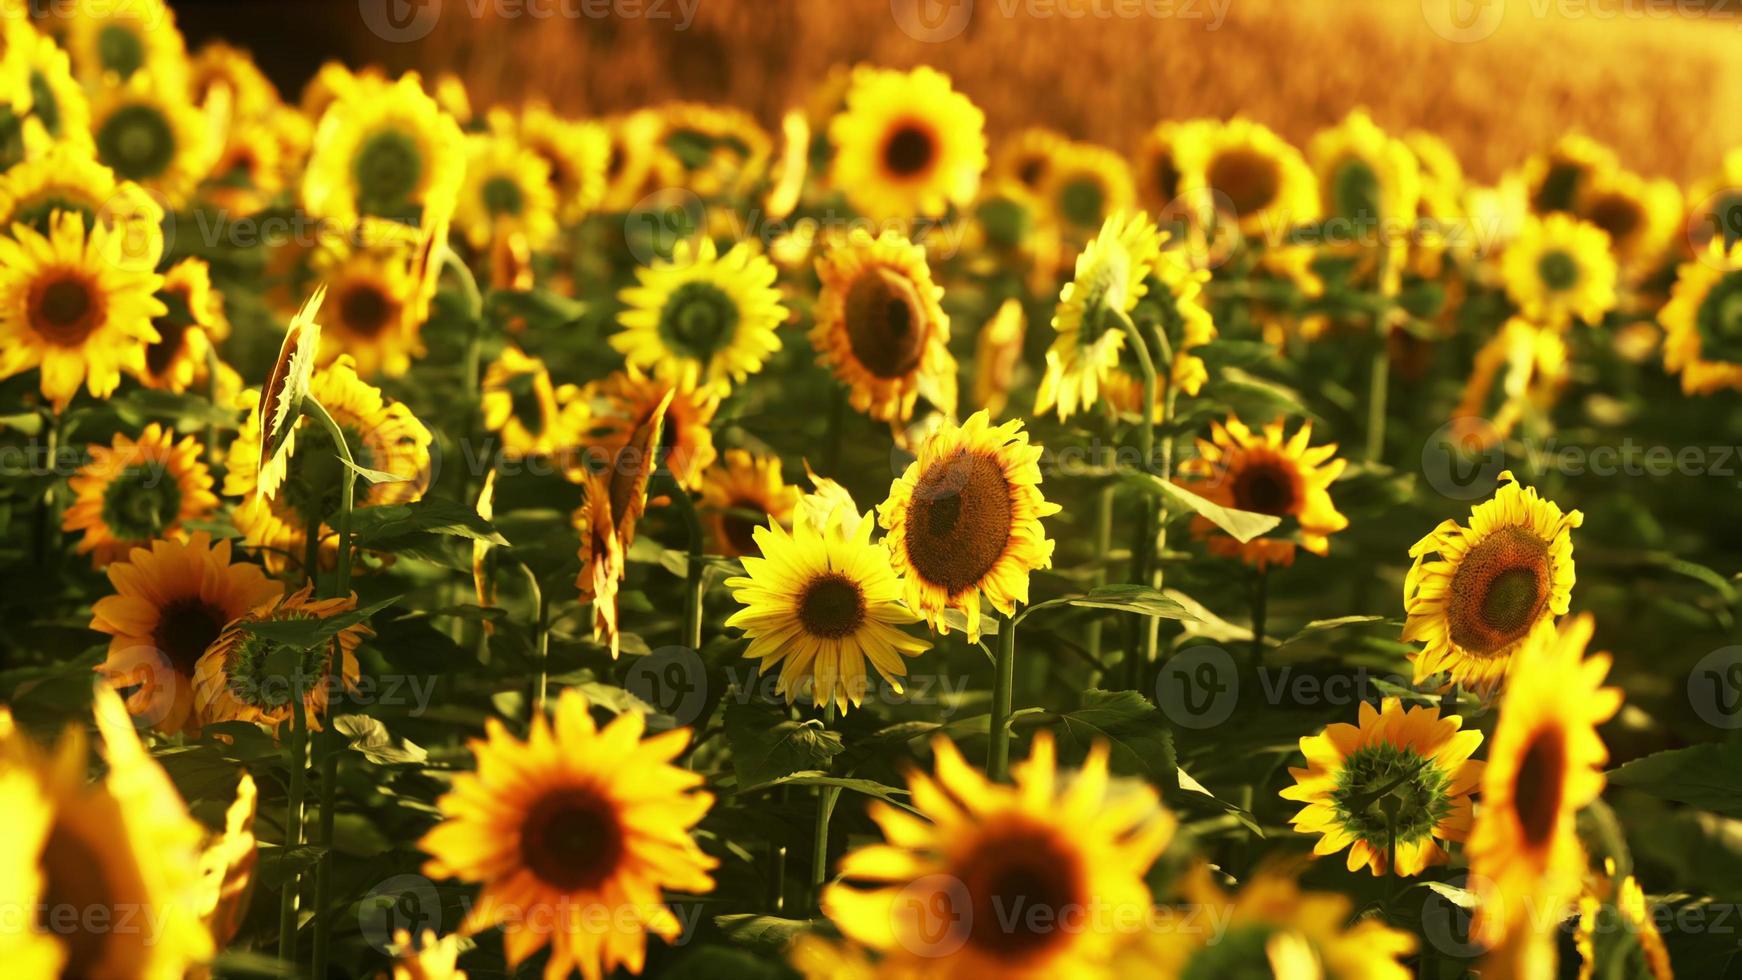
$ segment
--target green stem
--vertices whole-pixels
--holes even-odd
[[[845,389],[837,386],[831,401],[825,437],[826,467],[826,476],[836,479],[841,478],[840,467],[841,448],[847,405],[847,395]]]
[[[318,421],[327,431],[339,456],[346,465],[346,478],[341,481],[341,500],[338,529],[338,553],[332,591],[334,597],[348,596],[350,592],[351,558],[351,516],[354,506],[355,483],[359,477],[355,470],[356,465],[343,431],[322,404],[311,396],[304,400],[304,412]],[[311,566],[311,580],[315,566]]]
[[[207,393],[209,402],[214,409],[218,407],[219,363],[215,343],[209,336],[207,340],[206,365],[208,376]],[[215,423],[208,421],[205,430],[205,454],[207,465],[211,467],[217,467],[217,431]]]
[[[1252,653],[1254,666],[1261,666],[1264,660],[1268,597],[1269,566],[1263,566],[1256,574],[1256,581],[1253,600],[1252,629],[1253,636]]]
[[[1094,585],[1104,585],[1107,579],[1106,558],[1111,547],[1112,535],[1113,513],[1116,500],[1116,484],[1110,482],[1097,493],[1094,529],[1094,549],[1097,565],[1093,580]],[[1085,639],[1087,652],[1092,660],[1099,662],[1101,657],[1104,627],[1104,619],[1098,615],[1089,621]]]
[[[1128,345],[1138,359],[1142,388],[1138,414],[1137,434],[1142,472],[1151,472],[1155,463],[1153,410],[1157,389],[1157,373],[1148,342],[1135,322],[1121,310],[1115,308],[1108,312],[1116,317],[1125,333]],[[1151,494],[1143,493],[1140,499],[1140,533],[1133,545],[1131,582],[1140,585],[1151,585],[1156,538],[1157,502]],[[1141,687],[1143,673],[1153,656],[1153,634],[1141,617],[1134,617],[1130,624],[1126,672],[1126,688],[1135,690]]]
[[[59,412],[48,413],[45,470],[53,476],[36,507],[35,566],[41,568],[58,561],[59,549],[57,537],[59,528],[58,497],[60,464],[58,458],[64,418]]]
[[[684,520],[689,539],[686,567],[685,643],[692,649],[700,651],[702,643],[703,602],[705,589],[703,577],[704,567],[704,537],[702,525],[692,498],[670,474],[661,474],[659,479],[662,486],[668,491]]]
[[[1388,914],[1394,909],[1398,886],[1401,880],[1397,870],[1397,825],[1401,801],[1396,797],[1388,794],[1383,799],[1381,804],[1386,817],[1387,839],[1387,859],[1385,908]]]
[[[990,719],[990,740],[986,768],[987,778],[995,782],[1002,782],[1007,778],[1009,763],[1010,718],[1012,710],[1016,640],[1016,615],[1010,615],[1000,619]]]
[[[535,572],[530,566],[522,563],[521,568],[528,583],[535,609],[535,644],[538,662],[538,670],[533,689],[532,711],[529,719],[536,719],[544,716],[547,702],[549,637],[548,632],[548,607]]]
[[[1387,341],[1382,327],[1377,340],[1377,347],[1371,367],[1367,426],[1366,459],[1377,462],[1381,460],[1384,448],[1389,380],[1389,354]]]
[[[307,722],[302,697],[300,676],[294,676],[290,698],[292,709],[292,727],[289,757],[291,768],[287,796],[283,848],[285,857],[302,844],[303,804],[306,790],[307,750]],[[299,893],[300,875],[292,873],[285,877],[280,897],[279,942],[278,957],[287,963],[295,964],[296,927]]]
[[[819,786],[813,853],[812,884],[813,904],[820,909],[822,891],[828,876],[829,829],[833,811],[842,789],[837,786]]]

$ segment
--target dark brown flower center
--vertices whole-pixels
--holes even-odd
[[[176,318],[160,318],[153,321],[161,340],[147,345],[145,355],[147,368],[152,376],[162,376],[171,366],[183,348],[187,330],[192,325]]]
[[[967,941],[983,953],[1007,962],[1020,962],[1056,944],[1071,942],[1073,931],[1062,925],[1085,910],[1089,897],[1084,895],[1083,870],[1078,854],[1048,828],[1021,823],[988,831],[955,869],[970,904]]]
[[[92,976],[104,957],[108,937],[114,929],[87,929],[84,924],[99,916],[115,916],[125,911],[110,886],[104,861],[98,849],[63,822],[56,821],[42,850],[43,893],[37,911],[39,928],[57,937],[64,946],[67,958],[60,975],[66,977]]]
[[[625,834],[616,804],[592,787],[575,786],[552,790],[531,806],[522,822],[519,847],[522,863],[540,880],[551,887],[569,892],[597,889],[615,874],[626,855]]]
[[[1278,516],[1293,514],[1299,503],[1295,476],[1282,461],[1273,459],[1250,460],[1234,474],[1232,490],[1236,509]]]
[[[1552,838],[1559,818],[1562,802],[1567,761],[1564,736],[1560,729],[1551,727],[1535,733],[1520,762],[1513,788],[1515,809],[1524,841],[1533,848],[1543,848]]]
[[[1611,194],[1598,198],[1587,206],[1587,219],[1609,234],[1614,242],[1621,243],[1631,236],[1643,221],[1644,216],[1635,202],[1621,195]]]
[[[1280,187],[1280,177],[1276,163],[1266,155],[1247,149],[1238,149],[1217,155],[1208,167],[1207,180],[1213,190],[1226,196],[1236,218],[1263,210],[1274,202]]]
[[[1529,530],[1515,526],[1496,530],[1467,552],[1451,581],[1447,609],[1450,637],[1459,647],[1482,656],[1494,656],[1528,633],[1546,608],[1552,583],[1548,544]]]
[[[753,536],[754,529],[760,526],[759,522],[737,513],[728,513],[723,515],[721,519],[722,531],[728,545],[739,555],[756,555],[760,553]],[[759,501],[746,498],[736,498],[728,504],[728,511],[745,511],[763,513],[763,504]]]
[[[1014,518],[1012,491],[999,461],[991,456],[963,451],[948,459],[933,463],[921,476],[914,491],[905,529],[905,544],[911,564],[925,582],[943,587],[951,596],[976,588],[1006,550]]]
[[[911,373],[921,361],[927,334],[927,323],[924,305],[912,280],[893,270],[877,267],[860,274],[848,290],[843,307],[849,343],[855,358],[870,372],[880,378],[898,378]]]
[[[399,303],[374,283],[357,283],[347,288],[339,298],[339,314],[348,331],[361,337],[374,338],[384,332],[397,316]]]
[[[814,578],[806,584],[800,598],[797,615],[801,624],[809,634],[835,640],[853,633],[864,623],[866,610],[863,592],[855,581],[838,572],[828,572]]]
[[[1178,185],[1181,176],[1171,153],[1160,153],[1153,162],[1152,177],[1158,198],[1163,201],[1171,201],[1178,196]]]
[[[161,608],[158,624],[152,635],[155,645],[179,674],[192,677],[197,662],[212,642],[218,638],[225,624],[224,611],[196,597],[187,597],[170,602]]]
[[[920,124],[910,122],[898,126],[891,131],[885,140],[882,155],[886,169],[897,177],[910,178],[922,174],[932,166],[937,152],[937,139],[930,129]]]
[[[78,346],[97,328],[103,311],[102,299],[85,279],[75,274],[68,273],[40,283],[32,290],[30,298],[30,323],[34,330],[49,342],[62,346]]]

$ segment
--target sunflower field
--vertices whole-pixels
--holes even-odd
[[[1389,130],[1358,106],[1298,146],[1249,116],[1136,121],[1118,148],[1042,128],[993,129],[968,85],[928,66],[842,65],[778,120],[726,104],[674,100],[589,119],[541,103],[475,105],[461,76],[326,64],[293,99],[237,46],[188,43],[161,0],[0,6],[0,958],[6,978],[360,977],[1103,978],[1663,978],[1742,976],[1742,457],[1742,148],[1690,185],[1628,169],[1622,151],[1572,132],[1482,180],[1429,127]]]

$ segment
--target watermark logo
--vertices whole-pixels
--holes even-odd
[[[1237,667],[1233,658],[1225,649],[1211,645],[1202,645],[1181,650],[1161,664],[1155,690],[1156,704],[1169,719],[1181,727],[1198,730],[1214,727],[1227,721],[1238,703],[1240,684]]]
[[[359,0],[359,13],[368,29],[383,40],[393,43],[408,43],[420,40],[432,31],[442,11],[442,0]]]
[[[1505,0],[1421,0],[1423,16],[1431,30],[1443,39],[1455,43],[1474,43],[1492,37],[1505,15]]]
[[[1698,717],[1713,727],[1728,730],[1742,729],[1742,646],[1728,646],[1713,651],[1701,659],[1690,672],[1687,681],[1687,693],[1690,705]]]
[[[962,948],[972,933],[973,923],[972,903],[965,884],[953,875],[935,874],[918,878],[903,888],[891,904],[896,936],[903,947],[914,955],[930,958],[950,956]]]
[[[926,43],[942,43],[952,40],[962,34],[973,15],[974,0],[890,0],[891,13],[898,27],[911,38]]]
[[[1486,496],[1491,493],[1505,465],[1503,438],[1493,423],[1482,417],[1466,416],[1452,419],[1435,430],[1423,445],[1421,460],[1422,471],[1428,484],[1445,497],[1456,500],[1469,500]]]
[[[403,874],[388,878],[371,889],[357,905],[360,930],[366,941],[379,952],[389,953],[393,944],[395,932],[402,929],[417,937],[426,929],[441,933],[443,920],[440,896],[433,882],[421,875]]]
[[[635,661],[628,670],[624,683],[626,690],[662,714],[670,717],[676,726],[689,726],[699,720],[706,705],[708,688],[705,664],[695,650],[684,646],[665,646],[657,649]]]

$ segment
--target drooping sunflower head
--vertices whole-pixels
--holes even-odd
[[[1563,136],[1547,151],[1531,158],[1522,169],[1529,207],[1534,214],[1545,216],[1558,212],[1571,213],[1575,211],[1581,194],[1589,182],[1599,176],[1619,169],[1619,161],[1612,149],[1580,134],[1568,134]]]
[[[415,73],[391,82],[362,76],[339,88],[337,97],[322,115],[302,187],[304,204],[312,214],[346,224],[366,215],[418,225],[423,223],[423,211],[433,206],[447,207],[457,194],[466,169],[465,140],[456,122],[424,91]]]
[[[499,235],[518,233],[525,235],[533,250],[544,248],[556,234],[556,198],[549,163],[512,136],[494,133],[470,135],[466,140],[466,169],[454,214],[454,222],[474,248],[482,250]]]
[[[944,289],[933,282],[923,245],[912,243],[897,231],[886,231],[876,239],[858,227],[836,244],[815,264],[822,287],[814,313],[815,323],[809,335],[820,359],[848,389],[852,407],[882,421],[906,421],[920,392],[922,376],[955,375],[956,365],[948,350],[949,320],[940,304]]]
[[[618,654],[617,600],[618,584],[626,573],[625,548],[619,535],[612,507],[609,473],[600,473],[586,478],[583,487],[583,501],[571,519],[579,538],[578,556],[581,566],[575,583],[581,598],[593,604],[594,639],[607,645],[614,659]]]
[[[1516,663],[1516,653],[1534,629],[1567,612],[1574,578],[1571,531],[1584,521],[1580,511],[1563,512],[1557,505],[1518,485],[1510,472],[1502,472],[1495,497],[1474,507],[1468,527],[1449,519],[1410,548],[1414,563],[1406,578],[1404,596],[1407,616],[1403,640],[1423,642],[1423,649],[1415,657],[1415,678],[1420,681],[1445,671],[1453,681],[1474,689],[1491,690]]]
[[[682,169],[682,186],[704,197],[741,192],[764,174],[772,149],[772,139],[751,115],[733,107],[690,102],[676,102],[660,107],[661,143],[667,153],[677,160]]]
[[[179,95],[188,75],[186,48],[171,11],[162,0],[131,0],[122,4],[82,3],[72,4],[73,15],[67,24],[66,44],[79,77],[89,89],[129,82],[138,74],[156,74]]]
[[[207,175],[218,150],[199,112],[166,86],[166,80],[141,71],[126,83],[101,90],[93,108],[93,135],[98,160],[113,170],[118,178],[134,182],[163,196],[171,206],[180,206],[188,200],[198,183]]]
[[[1181,482],[1206,498],[1226,507],[1283,518],[1293,523],[1293,537],[1262,536],[1243,543],[1225,534],[1205,519],[1194,518],[1193,534],[1207,537],[1212,553],[1241,559],[1262,569],[1270,564],[1291,565],[1298,546],[1316,555],[1328,553],[1328,536],[1347,527],[1348,519],[1336,509],[1328,490],[1346,467],[1346,461],[1336,458],[1337,444],[1311,446],[1312,423],[1305,423],[1290,437],[1282,420],[1273,421],[1256,433],[1234,416],[1223,423],[1212,423],[1210,440],[1197,440],[1197,454],[1180,465]]]
[[[865,661],[898,693],[907,670],[902,658],[917,656],[931,645],[906,633],[899,627],[919,621],[901,602],[901,586],[889,564],[886,550],[869,539],[875,522],[868,514],[840,516],[835,523],[820,529],[802,521],[789,533],[775,520],[754,530],[755,553],[742,558],[746,575],[726,580],[741,608],[725,624],[742,629],[751,640],[743,656],[760,661],[760,673],[780,666],[778,689],[791,704],[803,698],[819,706],[833,703],[842,713],[860,703],[869,689]]]
[[[483,890],[458,931],[468,936],[502,924],[511,967],[550,945],[549,975],[609,975],[619,967],[641,972],[648,932],[671,943],[683,929],[661,896],[666,889],[701,895],[712,890],[714,861],[695,844],[690,831],[712,806],[713,796],[699,790],[703,776],[672,764],[690,742],[690,730],[679,729],[642,739],[644,721],[639,712],[624,712],[603,728],[594,724],[585,696],[571,688],[560,693],[552,719],[535,716],[526,742],[510,734],[496,718],[486,722],[485,737],[470,742],[479,768],[455,776],[452,790],[436,802],[444,818],[418,844],[430,856],[423,873],[482,885]],[[610,908],[606,922],[575,912],[586,908]]]
[[[1071,142],[1055,150],[1037,193],[1048,209],[1048,214],[1072,242],[1079,242],[1101,229],[1108,218],[1133,207],[1136,193],[1129,167],[1124,158],[1110,149],[1092,144]]]
[[[799,489],[783,481],[779,457],[755,456],[742,449],[728,449],[721,461],[703,472],[700,488],[701,504],[707,516],[716,553],[729,557],[753,556],[760,553],[755,538],[755,530],[768,522],[790,528],[801,495]]]
[[[250,428],[259,454],[251,466],[256,474],[254,494],[271,500],[284,476],[286,461],[294,449],[294,439],[321,343],[321,324],[316,321],[326,290],[323,284],[312,293],[288,325],[278,354],[254,407],[255,426]],[[232,445],[231,457],[237,452]]]
[[[872,804],[871,815],[889,842],[849,851],[840,864],[841,881],[824,889],[822,910],[848,938],[883,953],[886,964],[928,967],[926,975],[956,978],[995,976],[1099,977],[1116,945],[1144,923],[1153,901],[1143,877],[1173,836],[1176,823],[1148,785],[1110,785],[1105,744],[1091,750],[1080,771],[1068,776],[1058,770],[1051,732],[1036,735],[1028,760],[1014,767],[1015,786],[988,783],[945,738],[934,741],[935,775],[914,771],[907,776],[918,816],[881,803]],[[1007,912],[1017,902],[1040,913],[1013,918]],[[1080,925],[1058,929],[1068,915]]]
[[[209,470],[200,457],[201,448],[193,435],[177,442],[173,431],[151,422],[136,440],[118,433],[110,446],[89,446],[90,461],[68,480],[76,499],[62,516],[62,529],[84,533],[76,552],[91,554],[93,566],[99,568],[126,555],[130,550],[161,538],[186,539],[188,523],[210,517],[217,505]]]
[[[1056,154],[1069,143],[1063,134],[1045,127],[1028,127],[999,142],[991,163],[989,178],[1002,181],[1013,181],[1030,191],[1038,192],[1043,185]]]
[[[581,442],[582,432],[573,424],[580,416],[568,406],[574,399],[574,390],[570,385],[561,390],[554,387],[543,361],[509,345],[487,369],[482,381],[482,410],[485,426],[501,438],[503,452],[511,458],[554,455],[576,447]]]
[[[1190,152],[1196,165],[1185,170],[1183,191],[1207,213],[1237,226],[1242,234],[1252,237],[1312,221],[1319,216],[1317,182],[1300,151],[1263,125],[1238,117],[1225,123],[1208,125],[1192,135],[1195,143]]]
[[[356,609],[356,594],[341,598],[313,599],[312,584],[239,616],[209,646],[196,665],[194,677],[195,714],[201,725],[232,721],[250,721],[273,731],[293,721],[293,700],[301,700],[309,730],[320,730],[330,695],[339,685],[354,692],[360,671],[354,651],[373,630],[361,621],[337,630],[338,663],[333,662],[334,643],[327,641],[293,649],[287,658],[284,644],[266,634],[250,631],[250,624],[328,619]],[[284,663],[292,665],[289,674],[282,672]]]
[[[125,695],[127,709],[139,721],[168,734],[199,729],[193,710],[193,683],[197,662],[230,622],[280,594],[281,590],[257,565],[232,560],[229,540],[214,541],[203,530],[183,539],[159,539],[109,567],[108,575],[115,591],[94,603],[91,629],[111,635],[107,658],[97,671]]]
[[[1056,405],[1061,421],[1080,410],[1091,408],[1099,401],[1099,385],[1117,363],[1125,342],[1123,322],[1147,290],[1146,281],[1159,259],[1164,238],[1145,213],[1118,212],[1107,217],[1099,232],[1077,256],[1074,278],[1063,286],[1052,322],[1056,335],[1047,353],[1047,370],[1037,392],[1035,414],[1045,414]]]
[[[949,77],[925,65],[906,72],[862,66],[854,69],[843,109],[832,120],[827,131],[834,150],[829,180],[861,214],[878,221],[941,216],[950,206],[964,207],[972,200],[988,163],[983,114],[966,96],[952,89]]]
[[[524,108],[517,117],[500,111],[491,114],[489,119],[492,132],[516,135],[523,146],[546,163],[559,220],[565,224],[575,224],[603,203],[606,192],[606,171],[611,155],[611,137],[604,126],[591,121],[573,121],[560,117],[543,104],[532,104]]]
[[[1061,507],[1046,500],[1041,491],[1040,447],[1031,445],[1019,419],[991,427],[986,413],[980,410],[959,427],[946,422],[919,447],[918,457],[894,483],[879,511],[892,561],[905,583],[907,605],[940,632],[949,633],[946,609],[961,610],[969,636],[979,636],[981,595],[1005,616],[1013,614],[1017,602],[1027,603],[1029,572],[1050,566],[1054,544],[1046,535],[1040,519],[1057,513]]]
[[[1701,260],[1680,265],[1669,302],[1660,310],[1658,320],[1665,330],[1664,347],[1665,368],[1681,374],[1682,387],[1687,394],[1706,394],[1726,388],[1742,389],[1742,241],[1726,249],[1714,238]]]
[[[154,294],[163,280],[154,272],[140,268],[122,254],[122,239],[100,224],[88,228],[77,212],[51,213],[47,236],[23,225],[12,225],[10,237],[0,237],[0,340],[0,378],[39,367],[41,393],[63,411],[82,383],[93,398],[107,398],[118,386],[122,370],[135,372],[143,368],[146,344],[159,339],[151,320],[166,310]]]
[[[1482,451],[1510,434],[1522,416],[1531,411],[1543,411],[1552,406],[1568,377],[1567,343],[1558,331],[1532,323],[1520,317],[1512,317],[1478,352],[1462,396],[1453,413],[1454,436],[1470,451]]]
[[[1575,319],[1595,326],[1617,303],[1618,266],[1610,249],[1609,235],[1595,225],[1558,212],[1542,219],[1529,218],[1517,239],[1508,246],[1499,263],[1507,295],[1527,317],[1553,327],[1563,327]]]
[[[593,393],[601,408],[589,421],[591,445],[604,459],[617,459],[644,428],[656,420],[660,426],[651,448],[651,466],[666,468],[683,488],[696,489],[704,473],[717,457],[711,427],[726,390],[722,384],[697,384],[687,379],[674,381],[646,374],[633,366],[612,374],[593,387]]]
[[[216,343],[229,335],[229,323],[224,311],[222,295],[212,288],[208,265],[203,260],[190,257],[178,262],[165,272],[159,295],[168,312],[152,320],[160,339],[147,345],[140,380],[148,387],[178,392],[186,391],[198,378],[206,378],[208,371],[208,357]]]
[[[608,340],[635,367],[665,379],[689,379],[704,382],[739,381],[760,370],[767,358],[781,346],[775,330],[788,314],[775,283],[778,269],[743,241],[721,255],[710,238],[697,242],[679,241],[670,261],[660,260],[637,270],[637,284],[623,289],[618,297],[626,309],[618,316],[622,329]]]
[[[1575,828],[1575,813],[1601,794],[1608,754],[1596,727],[1616,715],[1623,700],[1619,689],[1602,686],[1612,661],[1606,653],[1585,654],[1595,623],[1586,613],[1555,626],[1546,620],[1533,629],[1511,673],[1481,784],[1483,805],[1471,831],[1467,848],[1472,877],[1492,888],[1500,899],[1491,906],[1505,911],[1497,916],[1486,901],[1478,912],[1471,934],[1492,945],[1521,921],[1534,931],[1577,898],[1587,865]]]
[[[1298,832],[1320,835],[1313,852],[1324,856],[1348,848],[1347,865],[1352,872],[1369,866],[1375,876],[1387,873],[1394,831],[1398,874],[1409,877],[1449,858],[1442,842],[1464,840],[1472,815],[1470,796],[1481,776],[1483,763],[1469,759],[1483,739],[1479,730],[1461,730],[1462,719],[1456,715],[1441,716],[1439,708],[1405,708],[1397,698],[1386,698],[1378,711],[1368,702],[1361,702],[1357,726],[1339,723],[1299,742],[1307,767],[1289,770],[1296,783],[1282,791],[1283,798],[1307,804],[1291,820]]]

